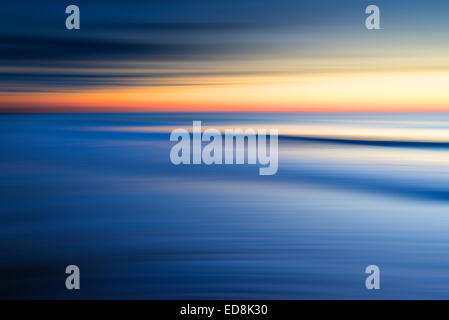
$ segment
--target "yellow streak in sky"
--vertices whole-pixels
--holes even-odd
[[[63,110],[73,108],[87,109],[84,111],[249,111],[324,111],[329,112],[352,111],[449,111],[449,72],[421,71],[421,72],[312,74],[273,76],[241,76],[200,79],[205,85],[116,87],[116,88],[93,89],[77,92],[54,92],[9,94],[2,97],[0,107],[17,106],[40,107],[59,107]],[[193,84],[195,79],[191,79]]]

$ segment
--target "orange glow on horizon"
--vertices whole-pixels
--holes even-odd
[[[432,111],[449,111],[449,72],[426,71],[422,72],[343,74],[290,75],[265,78],[258,77],[233,79],[235,84],[222,84],[216,79],[212,78],[207,81],[211,85],[169,86],[114,87],[71,92],[49,92],[13,93],[3,94],[0,103],[0,111],[57,112],[235,112],[409,112]]]

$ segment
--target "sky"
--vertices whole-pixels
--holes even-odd
[[[48,1],[2,1],[0,14],[0,112],[129,112],[150,111],[173,112],[354,112],[449,111],[449,1],[388,0],[350,1],[315,0],[311,1],[289,0],[238,0],[216,1],[211,0],[101,1]],[[372,3],[379,6],[381,14],[381,30],[365,29],[365,8]],[[71,4],[79,5],[81,15],[81,30],[67,30],[65,7]]]

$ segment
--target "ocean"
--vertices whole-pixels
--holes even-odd
[[[336,114],[190,114],[138,113],[128,114],[3,114],[0,120],[0,298],[61,299],[449,299],[449,113]],[[279,130],[279,162],[277,174],[270,176],[259,176],[259,165],[172,165],[169,155],[173,143],[168,139],[172,128],[190,127],[195,119],[210,127],[267,127]],[[81,275],[81,290],[66,290],[65,285],[65,267],[72,264],[79,266]],[[367,290],[365,269],[369,264],[380,267],[380,290]]]

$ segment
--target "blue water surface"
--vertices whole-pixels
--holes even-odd
[[[404,144],[402,140],[376,141],[359,139],[279,137],[279,170],[275,176],[260,176],[255,165],[175,166],[170,161],[169,154],[172,144],[166,131],[130,130],[125,128],[178,127],[191,126],[194,119],[211,126],[230,126],[268,124],[274,127],[285,125],[312,125],[345,127],[401,128],[408,130],[449,129],[449,114],[94,114],[62,114],[58,115],[0,115],[0,298],[241,299],[449,299],[449,148],[443,143],[420,142]],[[81,291],[65,289],[65,267],[71,264],[79,265],[81,272]],[[374,264],[381,269],[381,290],[366,290],[365,285],[365,267]]]

